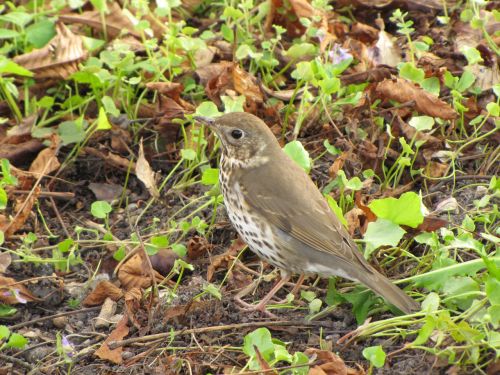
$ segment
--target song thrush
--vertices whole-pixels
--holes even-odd
[[[291,273],[308,274],[318,274],[325,277],[338,276],[361,283],[376,292],[405,313],[418,309],[418,304],[370,265],[365,259],[310,177],[292,160],[283,151],[275,137],[266,124],[256,116],[246,113],[229,113],[214,119],[195,116],[196,120],[212,129],[221,140],[222,150],[219,180],[227,212],[231,222],[250,249],[266,261],[284,271],[284,277],[254,308],[263,311],[266,304],[288,279]]]

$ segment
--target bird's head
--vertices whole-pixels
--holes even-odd
[[[195,120],[206,125],[215,132],[220,139],[225,157],[236,159],[243,162],[269,157],[268,153],[273,152],[279,145],[274,135],[263,121],[257,117],[248,113],[243,112],[239,113],[228,113],[216,118],[211,118],[195,116]]]

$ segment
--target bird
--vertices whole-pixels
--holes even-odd
[[[230,222],[248,247],[262,259],[281,270],[281,278],[266,296],[256,305],[251,305],[254,310],[265,312],[266,306],[273,296],[290,278],[293,273],[326,277],[337,276],[363,284],[406,314],[419,310],[419,304],[368,263],[343,225],[330,208],[326,200],[308,174],[283,151],[278,141],[265,122],[255,115],[244,112],[232,112],[214,118],[199,116],[193,117],[196,121],[209,127],[220,140],[222,152],[219,167],[219,183]]]

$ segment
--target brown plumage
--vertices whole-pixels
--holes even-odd
[[[292,160],[283,152],[275,137],[265,123],[255,116],[247,113],[230,113],[215,119],[196,117],[198,121],[207,125],[216,132],[221,141],[223,150],[220,169],[220,183],[229,217],[238,232],[252,250],[269,263],[285,271],[288,275],[292,272],[303,274],[318,274],[322,276],[339,276],[362,283],[407,314],[419,308],[418,304],[386,278],[375,270],[364,258],[346,230],[329,207],[326,201],[309,176]],[[266,296],[263,302],[267,302],[273,296]],[[263,307],[261,302],[257,308]]]

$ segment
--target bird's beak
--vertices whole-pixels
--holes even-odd
[[[194,116],[194,119],[198,122],[207,126],[213,130],[214,130],[215,123],[215,119],[203,116]]]

